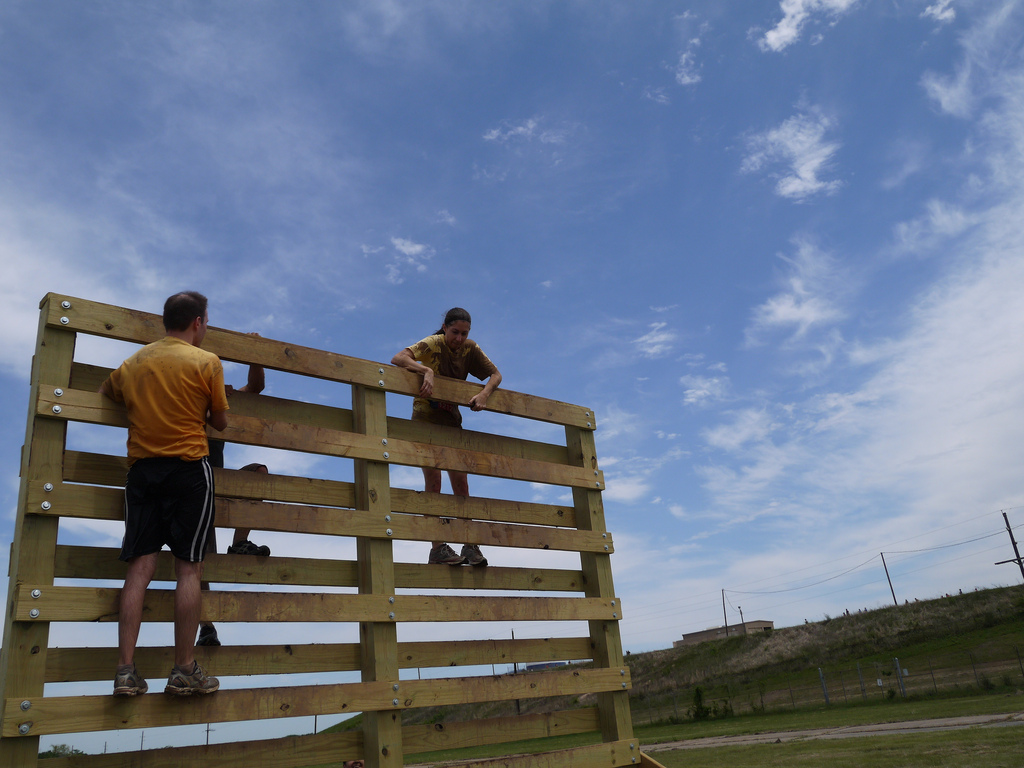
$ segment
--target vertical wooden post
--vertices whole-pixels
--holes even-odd
[[[357,508],[379,514],[381,528],[387,530],[386,516],[391,515],[389,465],[387,461],[387,419],[384,392],[353,385],[353,422],[356,433],[378,436],[381,441],[381,461],[356,460],[355,465],[355,496]],[[392,681],[397,685],[399,677],[397,641],[397,626],[395,622],[361,622],[360,627],[362,682]],[[403,764],[400,712],[397,707],[393,711],[363,712],[364,757],[368,768],[397,768]],[[392,540],[359,538],[357,544],[360,594],[377,594],[392,597],[395,593],[395,575]],[[400,688],[395,693],[396,699],[402,696]]]
[[[603,741],[615,741],[632,738],[633,734],[627,689],[598,695],[598,703]],[[625,669],[618,621],[589,621],[589,629],[596,667]],[[609,553],[581,553],[581,565],[585,581],[585,594],[589,597],[615,598]],[[595,485],[595,489],[572,488],[577,525],[580,530],[607,532],[600,489]],[[569,460],[573,465],[598,470],[593,431],[574,427],[565,427]]]
[[[0,652],[0,702],[14,698],[29,700],[43,695],[49,631],[49,623],[44,615],[34,621],[13,621],[13,603],[19,584],[31,584],[44,588],[53,584],[58,518],[31,514],[27,508],[29,488],[50,483],[55,487],[62,483],[66,425],[63,420],[35,416],[40,385],[68,388],[75,343],[75,333],[46,327],[49,300],[57,300],[49,294],[42,302],[39,329],[31,379],[26,437],[22,452],[21,477],[14,542],[12,552],[3,648]],[[40,737],[31,735],[31,708],[18,711],[19,726],[25,728],[26,735],[0,739],[0,765],[4,768],[24,768],[37,765]]]

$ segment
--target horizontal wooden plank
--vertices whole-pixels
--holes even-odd
[[[443,427],[404,418],[387,417],[388,436],[398,439],[562,464],[569,464],[566,446],[464,429]],[[353,432],[352,410],[337,407],[236,391],[230,398],[231,414],[312,426],[324,426],[342,431]],[[75,363],[72,372],[72,387],[94,393],[110,374],[111,368]]]
[[[519,590],[561,592],[581,592],[585,589],[582,571],[568,570],[490,566],[486,568],[454,568],[412,563],[395,563],[396,587],[423,589]],[[204,578],[213,584],[282,584],[300,586],[358,587],[356,561],[281,557],[262,558],[210,553],[204,561]],[[63,545],[56,547],[55,576],[59,578],[124,580],[127,565],[118,559],[119,549]],[[173,555],[165,551],[159,553],[155,581],[174,581]]]
[[[392,487],[390,491],[393,511],[436,516],[576,528],[575,510],[571,504],[555,505],[477,497],[460,497]],[[353,508],[355,504],[353,484],[349,482],[278,475],[272,469],[270,474],[243,473],[233,469],[215,470],[215,479],[218,495],[263,500]],[[68,450],[65,456],[64,481],[76,483],[122,486],[128,469],[127,458]],[[47,482],[57,483],[53,478],[47,478]]]
[[[429,516],[374,512],[220,497],[216,504],[216,525],[220,527],[309,534],[415,541],[455,541],[481,545],[577,552],[611,553],[615,549],[610,533],[603,532],[453,519]],[[123,519],[123,491],[115,488],[61,483],[48,490],[37,481],[29,485],[28,507],[34,514],[118,521]]]
[[[597,731],[600,726],[597,708],[578,709],[469,721],[404,726],[402,731],[403,749],[406,755],[432,751],[453,749]]]
[[[635,739],[603,743],[550,752],[522,754],[490,759],[465,761],[459,763],[460,768],[614,768],[641,762],[639,744]]]
[[[168,748],[44,759],[39,761],[40,768],[181,768],[185,766],[202,766],[206,768],[313,768],[317,766],[339,767],[342,761],[360,759],[364,757],[363,738],[361,731],[349,731],[292,736],[270,739],[241,741],[229,743]]]
[[[343,383],[355,384],[412,396],[417,395],[421,382],[420,377],[397,367],[335,353],[290,344],[268,338],[256,338],[243,333],[210,326],[203,347],[227,361],[262,365],[270,369],[290,372]],[[164,335],[161,319],[158,315],[58,294],[48,294],[47,324],[51,327],[144,344],[157,340]],[[554,423],[593,429],[596,425],[593,412],[584,407],[499,388],[488,399],[488,410]],[[481,389],[481,385],[438,376],[435,385],[434,398],[464,404]],[[66,301],[71,307],[61,307]]]
[[[618,621],[622,615],[618,598],[493,597],[417,595],[335,594],[280,592],[241,592],[211,591],[203,595],[202,621],[271,622],[347,622],[530,621]],[[13,610],[17,621],[116,621],[120,589],[21,584],[15,592]],[[146,596],[143,615],[147,621],[173,621],[173,590],[149,589]]]
[[[322,765],[337,766],[341,761],[364,758],[361,731],[343,731],[221,744],[183,747],[77,756],[73,758],[46,760],[44,768],[140,768],[140,759],[145,768],[178,768],[189,765],[216,766],[220,768],[257,768],[265,764],[280,768],[311,768]],[[595,707],[481,721],[476,721],[405,726],[402,730],[403,752],[410,753],[477,746],[536,738],[592,732],[600,726]],[[269,755],[272,762],[264,762]]]
[[[221,690],[212,696],[192,697],[187,701],[157,693],[129,698],[108,695],[6,699],[3,703],[4,711],[0,736],[18,737],[20,724],[30,722],[29,736],[102,730],[143,728],[370,711],[400,711],[406,709],[532,698],[599,693],[630,687],[629,670],[620,670],[598,669],[578,669],[486,677],[472,677],[268,688]],[[22,709],[22,701],[29,701],[28,709]]]
[[[578,661],[592,658],[589,637],[570,638],[475,640],[432,642],[407,642],[398,644],[399,667],[403,669],[522,664],[556,661]],[[217,676],[353,671],[360,669],[360,645],[352,644],[260,645],[197,647],[194,652],[202,665],[217,669]],[[76,682],[108,679],[117,663],[117,647],[104,648],[52,648],[48,650],[46,662],[46,682]],[[174,660],[172,647],[141,647],[136,650],[135,663],[144,674],[153,675],[170,668]]]
[[[324,455],[390,463],[418,467],[434,467],[486,476],[540,483],[603,490],[604,476],[601,470],[512,457],[448,447],[346,432],[321,426],[300,425],[229,414],[227,427],[222,433],[210,432],[238,443]],[[127,418],[123,407],[96,393],[44,385],[40,387],[36,411],[38,415],[109,426],[127,427]]]

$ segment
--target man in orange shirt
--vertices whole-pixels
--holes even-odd
[[[174,617],[175,661],[164,692],[181,696],[212,693],[219,688],[219,680],[207,675],[195,660],[193,646],[201,610],[200,580],[207,539],[214,522],[214,486],[205,425],[221,431],[226,427],[228,406],[221,362],[216,355],[199,349],[208,328],[207,298],[191,291],[173,295],[165,302],[163,319],[166,335],[128,358],[100,387],[100,393],[125,405],[129,421],[128,446],[129,471],[125,489],[126,530],[120,558],[129,564],[119,609],[119,664],[114,683],[114,695],[129,696],[146,693],[149,686],[134,666],[134,653],[139,634],[146,590],[155,572],[158,552],[166,543],[174,556],[176,582]]]

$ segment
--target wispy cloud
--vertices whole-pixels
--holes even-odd
[[[953,6],[953,0],[938,0],[925,8],[921,15],[922,18],[931,18],[940,23],[950,23],[956,19],[956,12]]]
[[[669,330],[666,322],[656,322],[651,324],[647,333],[633,341],[644,357],[651,358],[661,357],[672,350],[676,335],[673,331]]]
[[[858,0],[782,0],[780,7],[784,17],[773,28],[769,30],[757,41],[762,51],[780,52],[798,40],[805,25],[815,20],[815,17],[824,17],[829,24],[835,24],[840,16],[857,4]]]
[[[805,337],[811,329],[836,322],[845,316],[838,303],[843,291],[849,289],[849,280],[840,270],[837,260],[805,238],[795,241],[796,253],[793,257],[780,256],[790,268],[784,279],[784,289],[754,309],[750,325],[746,331],[747,344],[759,344],[767,333],[779,330],[790,331],[789,342]]]
[[[777,178],[776,191],[780,196],[802,202],[815,194],[832,194],[840,188],[841,182],[837,180],[824,180],[819,176],[832,167],[834,156],[840,146],[839,141],[830,141],[825,136],[835,128],[832,120],[817,110],[809,110],[788,119],[777,127],[749,137],[746,142],[748,153],[741,166],[741,172],[755,173],[777,165],[787,166],[788,171],[770,174]]]
[[[702,37],[711,28],[707,22],[698,23],[696,14],[689,10],[676,17],[676,22],[680,27],[684,39],[682,49],[679,53],[676,63],[672,68],[676,83],[682,86],[688,86],[695,85],[701,81],[701,65],[697,58],[697,54],[702,44]]]
[[[683,375],[679,380],[684,389],[683,403],[687,405],[701,406],[720,401],[724,398],[729,387],[729,381],[727,377],[711,377],[695,375]]]
[[[537,141],[543,144],[565,144],[574,129],[568,125],[545,127],[545,120],[541,117],[533,117],[516,123],[504,120],[501,125],[487,130],[482,137],[485,141],[506,144]]]
[[[394,250],[390,255],[391,261],[386,264],[386,280],[395,285],[403,283],[406,275],[410,270],[419,273],[427,272],[427,264],[433,256],[435,252],[434,248],[428,245],[415,242],[406,238],[392,237],[391,242]]]

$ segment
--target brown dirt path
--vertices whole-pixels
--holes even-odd
[[[917,733],[950,730],[973,727],[995,727],[1024,725],[1024,712],[942,718],[791,731],[783,731],[703,738],[641,745],[644,752],[653,753],[676,750],[769,743],[783,743],[791,741],[837,739],[893,734]]]

